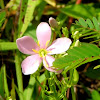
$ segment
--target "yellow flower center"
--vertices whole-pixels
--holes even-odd
[[[45,57],[47,54],[47,50],[43,49],[40,49],[38,54],[39,54],[40,57]]]
[[[46,49],[41,49],[38,51],[34,49],[33,50],[32,48],[33,52],[38,53],[41,58],[42,56],[42,58],[46,56],[48,52],[47,51]]]

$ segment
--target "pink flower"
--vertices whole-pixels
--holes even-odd
[[[56,71],[58,70],[50,66],[54,65],[52,64],[55,59],[55,58],[50,55],[57,54],[59,54],[66,51],[69,47],[71,43],[71,40],[68,38],[64,37],[56,39],[49,47],[49,44],[51,36],[51,29],[49,25],[45,22],[41,22],[38,26],[36,32],[37,38],[38,40],[38,44],[36,44],[34,40],[31,37],[27,36],[26,36],[19,38],[16,40],[19,51],[25,54],[28,54],[32,56],[29,56],[23,61],[21,65],[22,67],[22,72],[26,75],[32,74],[32,73],[36,72],[41,62],[43,61],[43,64],[46,69],[53,72],[58,72],[58,73],[62,71],[60,70],[61,71]]]

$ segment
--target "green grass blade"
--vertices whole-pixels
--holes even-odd
[[[27,87],[24,91],[24,100],[31,100],[32,94],[34,90],[34,86],[36,81],[35,80],[34,76],[32,74],[30,77],[29,83]],[[27,94],[28,94],[28,95],[27,96]]]
[[[3,80],[4,76],[4,70],[2,66],[0,69],[0,94],[2,98],[6,97],[4,95],[4,78]]]
[[[19,36],[22,36],[26,30],[29,24],[33,17],[33,11],[34,13],[36,6],[42,1],[38,0],[28,0],[26,12],[23,25],[21,29],[21,35]]]
[[[21,29],[23,25],[24,21],[25,14],[26,12],[27,4],[28,0],[21,0],[21,6],[19,19],[18,26],[18,35],[20,35]]]
[[[17,81],[19,92],[19,96],[20,100],[23,100],[23,85],[22,76],[21,65],[20,61],[19,57],[20,59],[19,51],[16,51],[15,60],[16,64],[15,62],[16,72]]]
[[[5,94],[8,99],[9,96],[9,91],[7,82],[6,71],[6,67],[7,66],[3,65],[4,69],[4,86]]]
[[[1,42],[0,45],[0,51],[11,50],[13,50],[18,49],[16,43],[14,42]]]

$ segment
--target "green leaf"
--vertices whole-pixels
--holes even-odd
[[[17,49],[17,46],[15,42],[1,42],[0,45],[0,51],[11,50],[13,50]]]
[[[36,26],[34,26],[34,25],[30,23],[28,27],[23,35],[26,36],[31,36],[33,38],[35,42],[37,42],[36,31]]]
[[[23,93],[24,97],[23,95],[24,99],[25,100],[31,100],[32,94],[34,89],[35,81],[36,83],[34,76],[31,75],[30,78],[29,83],[27,87],[24,91],[24,95]],[[28,94],[28,95],[27,96],[27,94]]]
[[[22,26],[23,26],[25,15],[27,7],[27,4],[28,0],[22,0],[21,2],[21,6],[19,19],[18,26],[18,34],[20,34]]]
[[[94,27],[94,26],[90,19],[87,19],[86,22],[91,29],[95,28]]]
[[[90,35],[94,35],[98,33],[96,32],[85,31],[84,33],[82,32],[79,33],[83,35],[81,37]]]
[[[60,23],[60,27],[62,27],[62,26],[67,19],[69,17],[65,15],[67,14],[61,13],[56,17],[58,18],[56,18],[59,23]]]
[[[71,16],[78,19],[81,18],[86,18],[84,19],[88,18],[92,19],[92,15],[93,17],[95,12],[93,8],[93,7],[89,5],[80,4],[78,5],[68,5],[64,8],[61,8],[60,11],[65,14],[69,16]]]
[[[100,48],[99,48],[95,45],[87,43],[82,43],[81,46],[72,48],[73,49],[70,49],[66,52],[68,52],[68,55],[64,57],[56,59],[53,64],[53,66],[60,69],[65,67],[67,71],[72,68],[76,68],[85,63],[90,62],[95,60],[100,59]]]
[[[99,24],[96,18],[94,16],[93,18],[93,22],[96,29],[96,30],[100,30]]]
[[[81,18],[80,17],[79,22],[82,26],[87,27],[87,24],[83,18]]]
[[[94,35],[88,37],[83,38],[85,39],[96,38],[98,37],[98,34]]]
[[[37,5],[41,3],[41,1],[39,0],[28,0],[26,12],[23,25],[21,29],[21,37],[23,35],[27,28],[30,22],[33,18],[34,16],[33,17],[33,12],[34,12]]]
[[[0,0],[0,5],[3,10],[4,8],[4,1],[2,0]]]
[[[100,65],[98,65],[93,68],[94,69],[96,69],[100,68]]]
[[[6,13],[7,12],[3,11],[1,12],[0,13],[0,27],[1,27],[6,17]]]
[[[47,3],[45,1],[41,0],[40,0],[41,2],[40,3],[36,8],[36,13],[35,11],[36,15],[34,15],[36,20],[36,21],[40,21],[41,18],[43,14],[44,9]]]
[[[93,21],[92,21],[89,19],[86,20],[86,21],[83,19],[79,19],[79,21],[77,21],[77,22],[74,26],[75,28],[72,33],[76,33],[74,32],[78,31],[78,35],[79,33],[78,38],[83,37],[83,39],[89,39],[89,42],[91,40],[90,44],[91,43],[94,42],[98,42],[100,38],[100,31],[99,33],[100,28],[99,21],[94,17],[93,16]],[[74,38],[74,34],[72,34],[73,39]],[[86,25],[87,23],[87,27]]]
[[[93,89],[91,96],[92,94],[92,100],[100,100],[100,95],[98,91],[94,90]]]
[[[73,72],[73,77],[71,82],[72,82],[73,85],[76,85],[78,83],[79,79],[79,74],[75,68]]]
[[[27,88],[24,90],[24,95],[23,93],[24,97],[24,100],[31,100],[32,96],[35,86],[36,81],[34,75],[31,75],[30,78]],[[39,82],[42,83],[45,79],[45,75],[43,73],[39,78]],[[28,94],[28,95],[27,96],[27,94]]]

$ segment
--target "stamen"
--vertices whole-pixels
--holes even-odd
[[[43,59],[46,65],[46,67],[50,67],[49,66],[46,61],[45,57],[43,57]]]
[[[47,51],[47,53],[51,53],[53,51]]]
[[[47,50],[45,49],[40,49],[39,52],[39,56],[43,58],[44,57],[47,55]]]
[[[40,47],[40,41],[38,41],[37,45]]]
[[[33,52],[38,53],[39,53],[37,50],[33,49],[32,48]]]
[[[49,39],[46,43],[46,49],[50,41]]]

